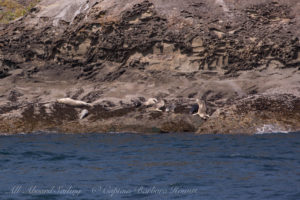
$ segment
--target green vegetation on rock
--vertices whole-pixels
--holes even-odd
[[[18,18],[23,16],[41,0],[29,0],[22,4],[20,2],[13,0],[0,0],[0,23],[7,23]]]

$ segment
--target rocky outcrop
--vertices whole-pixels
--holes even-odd
[[[133,0],[129,1],[101,0],[78,0],[74,1],[62,0],[43,0],[24,17],[0,28],[0,99],[0,132],[29,132],[37,130],[51,130],[69,132],[105,132],[109,131],[154,132],[242,133],[255,133],[266,125],[280,131],[292,131],[299,130],[300,114],[299,98],[300,94],[300,23],[300,4],[295,0],[234,1],[228,0],[191,0],[187,1],[167,0]],[[207,100],[207,114],[211,116],[207,121],[189,113],[193,108],[197,98]],[[61,98],[68,98],[85,102],[92,106],[79,106],[66,105],[56,101]],[[155,109],[156,105],[144,105],[149,98],[156,98],[158,102],[165,102],[162,110]],[[84,110],[89,114],[80,120],[80,114]]]

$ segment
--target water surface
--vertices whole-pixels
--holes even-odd
[[[270,199],[274,200],[291,199],[300,200],[300,133],[282,134],[270,134],[249,136],[176,134],[152,135],[120,134],[86,134],[76,135],[39,133],[27,135],[0,136],[0,199],[80,199],[84,200],[91,199],[200,199],[206,200],[227,199]]]

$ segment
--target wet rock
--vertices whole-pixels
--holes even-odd
[[[172,121],[164,122],[161,126],[160,128],[161,132],[166,133],[178,133],[191,132],[195,132],[196,130],[196,128],[191,124],[184,120],[181,120],[177,121]]]

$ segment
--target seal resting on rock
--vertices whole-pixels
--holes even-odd
[[[79,118],[80,120],[86,118],[84,117],[88,116],[89,113],[87,109],[83,109],[79,115]]]
[[[165,104],[165,100],[164,99],[160,101],[155,104],[155,108],[157,108],[154,110],[162,112],[163,111],[166,109]]]
[[[206,102],[203,100],[196,99],[197,105],[193,106],[191,111],[193,115],[199,115],[200,117],[200,118],[204,119],[208,119],[209,117],[209,115],[207,113],[207,109]]]
[[[144,104],[144,105],[148,107],[152,107],[152,105],[155,109],[153,110],[161,112],[165,110],[165,101],[164,99],[159,101],[155,98],[151,98],[147,100]]]
[[[57,102],[60,103],[72,106],[91,106],[90,104],[83,101],[76,100],[69,98],[60,98],[62,99],[57,99]]]
[[[155,98],[150,98],[143,104],[146,106],[150,106],[154,105],[159,101]]]

